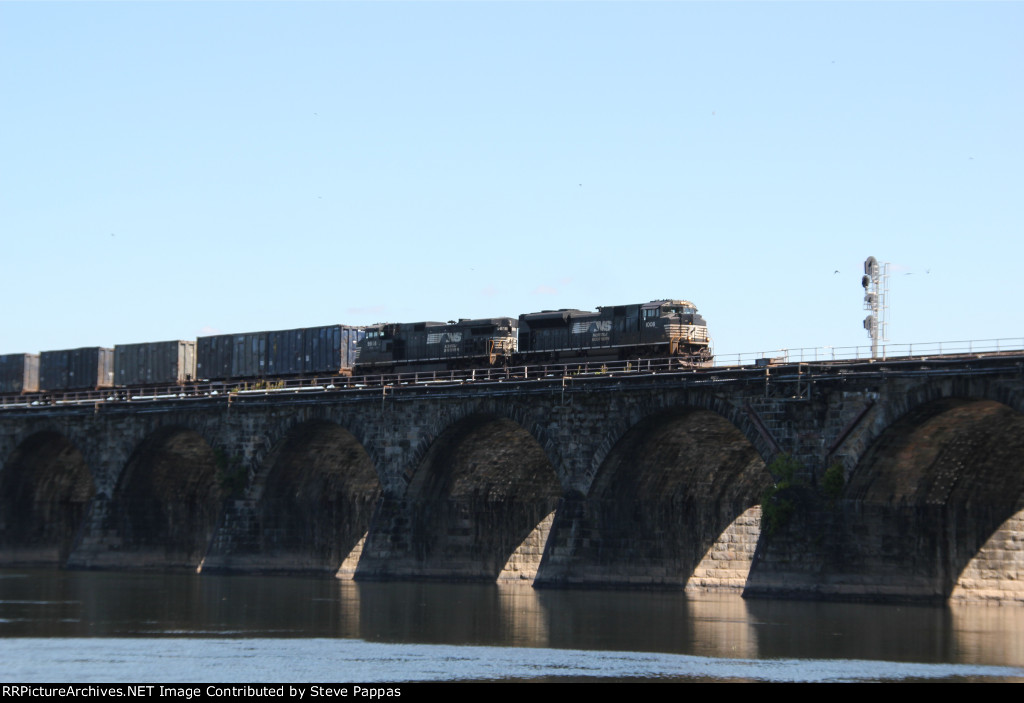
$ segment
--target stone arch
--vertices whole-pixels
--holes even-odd
[[[157,428],[136,447],[121,474],[104,521],[104,527],[119,535],[112,545],[117,552],[96,555],[93,566],[174,567],[195,568],[202,562],[218,523],[224,500],[230,492],[232,466],[223,452],[215,450],[198,432],[182,424]]]
[[[889,432],[892,427],[906,418],[925,417],[941,408],[940,402],[995,401],[1024,414],[1024,394],[1001,381],[966,376],[926,381],[908,389],[901,389],[899,393],[883,397],[862,422],[864,429],[854,432],[839,446],[834,448],[830,454],[842,461],[848,479],[862,463],[864,458]]]
[[[934,600],[949,598],[969,563],[997,531],[1024,510],[1024,413],[1011,405],[984,397],[969,397],[940,386],[909,400],[907,411],[881,432],[850,475],[842,494],[844,510],[858,523],[858,536],[845,549],[844,569],[871,572],[873,578],[902,587],[909,596]],[[986,558],[989,580],[973,574],[973,588],[990,593],[1003,567],[1019,570],[1024,562],[1021,546]],[[1024,589],[1017,583],[1006,598],[1021,599]]]
[[[568,481],[559,452],[557,442],[550,437],[543,423],[534,421],[530,416],[527,406],[502,399],[489,398],[471,403],[461,402],[450,405],[444,412],[432,413],[428,421],[414,439],[407,455],[403,484],[407,486],[413,482],[428,453],[434,450],[437,441],[460,423],[481,416],[491,416],[508,420],[521,428],[525,434],[520,437],[530,436],[540,448],[563,485]]]
[[[550,549],[561,556],[547,559],[537,584],[609,587],[684,588],[700,564],[705,565],[700,577],[702,589],[743,588],[759,535],[758,502],[772,480],[760,453],[743,432],[719,413],[709,409],[685,405],[660,408],[639,419],[610,447],[586,494],[571,495],[557,517]],[[729,532],[730,545],[719,545],[719,539],[739,519],[740,524]],[[709,564],[717,559],[719,567]]]
[[[96,492],[94,478],[81,451],[65,435],[53,430],[42,430],[29,435],[21,441],[7,459],[0,474],[0,564],[61,565],[66,563],[86,515],[89,503]]]
[[[494,412],[478,411],[463,414],[438,434],[427,450],[420,453],[418,465],[403,496],[386,500],[378,520],[380,534],[374,535],[390,544],[389,556],[357,572],[357,577],[375,578],[379,577],[493,581],[506,578],[533,581],[553,514],[563,490],[549,458],[533,434],[513,419]]]
[[[217,569],[308,571],[335,574],[345,564],[345,575],[351,576],[381,493],[381,483],[373,463],[364,446],[352,433],[337,423],[322,419],[307,419],[292,425],[265,457],[249,493],[255,508],[230,528],[230,544],[223,554],[218,554]]]
[[[252,479],[248,487],[247,497],[256,500],[260,500],[269,468],[273,465],[272,456],[286,442],[305,426],[319,423],[337,426],[356,442],[368,457],[381,483],[385,483],[380,468],[382,464],[380,452],[374,438],[380,433],[365,422],[363,415],[357,413],[353,416],[339,412],[337,408],[326,406],[305,406],[282,414],[260,431],[258,443],[252,448],[250,458]]]
[[[778,449],[770,444],[751,419],[752,411],[745,411],[723,398],[709,393],[685,391],[679,394],[654,395],[650,394],[641,394],[626,406],[609,415],[613,418],[607,427],[605,437],[597,446],[590,462],[590,467],[586,478],[588,486],[599,473],[613,450],[624,438],[649,418],[682,410],[689,411],[706,411],[720,417],[734,427],[751,445],[766,464],[778,453]]]

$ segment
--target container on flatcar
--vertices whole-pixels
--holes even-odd
[[[196,350],[198,377],[211,380],[276,378],[288,376],[322,374],[350,374],[356,355],[356,347],[363,334],[363,328],[338,325],[320,327],[198,337]]]
[[[448,369],[463,366],[488,366],[504,363],[515,353],[517,334],[517,319],[502,317],[500,318],[461,319],[457,322],[424,322],[374,325],[368,328],[366,337],[359,346],[358,369],[369,370],[376,366],[412,366],[424,370]]]
[[[106,388],[114,386],[113,358],[114,354],[113,348],[87,347],[67,350],[45,351],[40,354],[39,369],[39,390],[72,390]]]
[[[9,354],[0,356],[0,393],[10,394],[35,392],[39,390],[39,354]]]
[[[114,352],[114,373],[115,383],[119,386],[132,386],[174,384],[185,383],[196,379],[196,361],[195,352],[196,342],[176,340],[163,342],[116,345]]]

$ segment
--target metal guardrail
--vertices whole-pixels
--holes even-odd
[[[745,366],[755,364],[764,359],[771,359],[773,363],[799,363],[884,359],[920,356],[953,355],[970,355],[1024,350],[1024,338],[1002,338],[986,340],[974,340],[880,345],[878,355],[872,355],[872,346],[798,348],[725,355],[715,354],[715,367]]]
[[[109,403],[142,402],[227,398],[284,394],[348,391],[368,391],[377,392],[398,387],[412,387],[447,386],[486,382],[493,383],[609,376],[627,374],[651,374],[670,371],[693,371],[692,367],[677,359],[652,359],[636,361],[557,364],[442,371],[391,373],[365,375],[297,378],[275,380],[221,381],[143,388],[119,388],[58,392],[45,392],[0,397],[0,409],[95,405]]]
[[[405,387],[455,386],[470,383],[493,383],[595,378],[666,373],[712,374],[717,370],[768,364],[805,363],[822,363],[909,357],[965,356],[1024,351],[1024,338],[997,339],[891,345],[881,346],[879,356],[871,357],[871,346],[784,349],[740,354],[716,355],[713,366],[696,368],[679,359],[650,359],[627,361],[556,364],[443,371],[394,373],[346,376],[295,378],[272,381],[223,381],[143,388],[119,388],[0,396],[0,409],[72,407],[116,403],[133,403],[225,399],[284,394],[302,394],[350,391],[385,393],[390,389]]]

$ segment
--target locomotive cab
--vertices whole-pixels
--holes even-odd
[[[669,301],[654,301],[642,306],[644,320],[660,319],[686,325],[707,326],[704,318],[699,314],[694,304],[688,301],[676,300]]]
[[[364,365],[393,361],[401,356],[396,356],[396,334],[397,324],[377,324],[365,328],[365,336],[358,342],[356,357],[357,364]]]
[[[645,333],[653,333],[658,341],[668,344],[668,351],[671,356],[689,356],[701,361],[711,360],[710,340],[707,331],[706,322],[693,303],[683,300],[657,300],[642,306],[642,323]]]

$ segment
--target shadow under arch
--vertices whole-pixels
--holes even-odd
[[[1024,508],[1024,415],[1002,403],[988,399],[946,398],[922,404],[889,426],[860,460],[848,479],[840,502],[857,536],[848,535],[832,569],[879,583],[912,599],[948,600],[966,567],[999,528]],[[1019,545],[1015,554],[1002,554],[1006,566],[1016,569],[1024,562]],[[990,583],[1000,579],[999,559],[989,560]],[[1015,600],[1024,595],[1024,584],[1016,584]],[[984,590],[989,584],[980,583],[975,585]]]
[[[0,565],[17,565],[63,566],[71,553],[87,512],[89,503],[96,491],[92,475],[81,452],[63,435],[55,431],[42,431],[27,437],[11,454],[0,473]]]
[[[515,420],[489,413],[473,413],[456,422],[437,437],[423,455],[403,497],[386,497],[371,537],[374,555],[387,550],[388,559],[364,560],[356,577],[469,581],[493,581],[506,578],[532,581],[542,554],[548,526],[563,490],[553,467],[537,440]]]
[[[160,428],[141,442],[127,462],[109,505],[104,523],[106,529],[116,534],[116,549],[94,554],[90,567],[197,567],[205,556],[228,493],[227,463],[198,432],[183,426]]]
[[[303,422],[291,428],[268,454],[251,492],[258,500],[255,517],[247,531],[233,533],[230,554],[217,555],[218,570],[308,572],[351,576],[381,493],[380,479],[365,448],[351,432],[334,422],[319,419]]]
[[[772,480],[758,451],[737,427],[715,412],[697,408],[675,408],[654,413],[639,421],[617,441],[602,463],[587,494],[569,496],[556,518],[547,558],[535,585],[553,587],[684,588],[696,568],[734,521],[757,504]],[[743,531],[748,557],[744,568],[736,558],[735,568],[748,571],[760,528]],[[746,571],[738,576],[740,583],[746,579]]]

